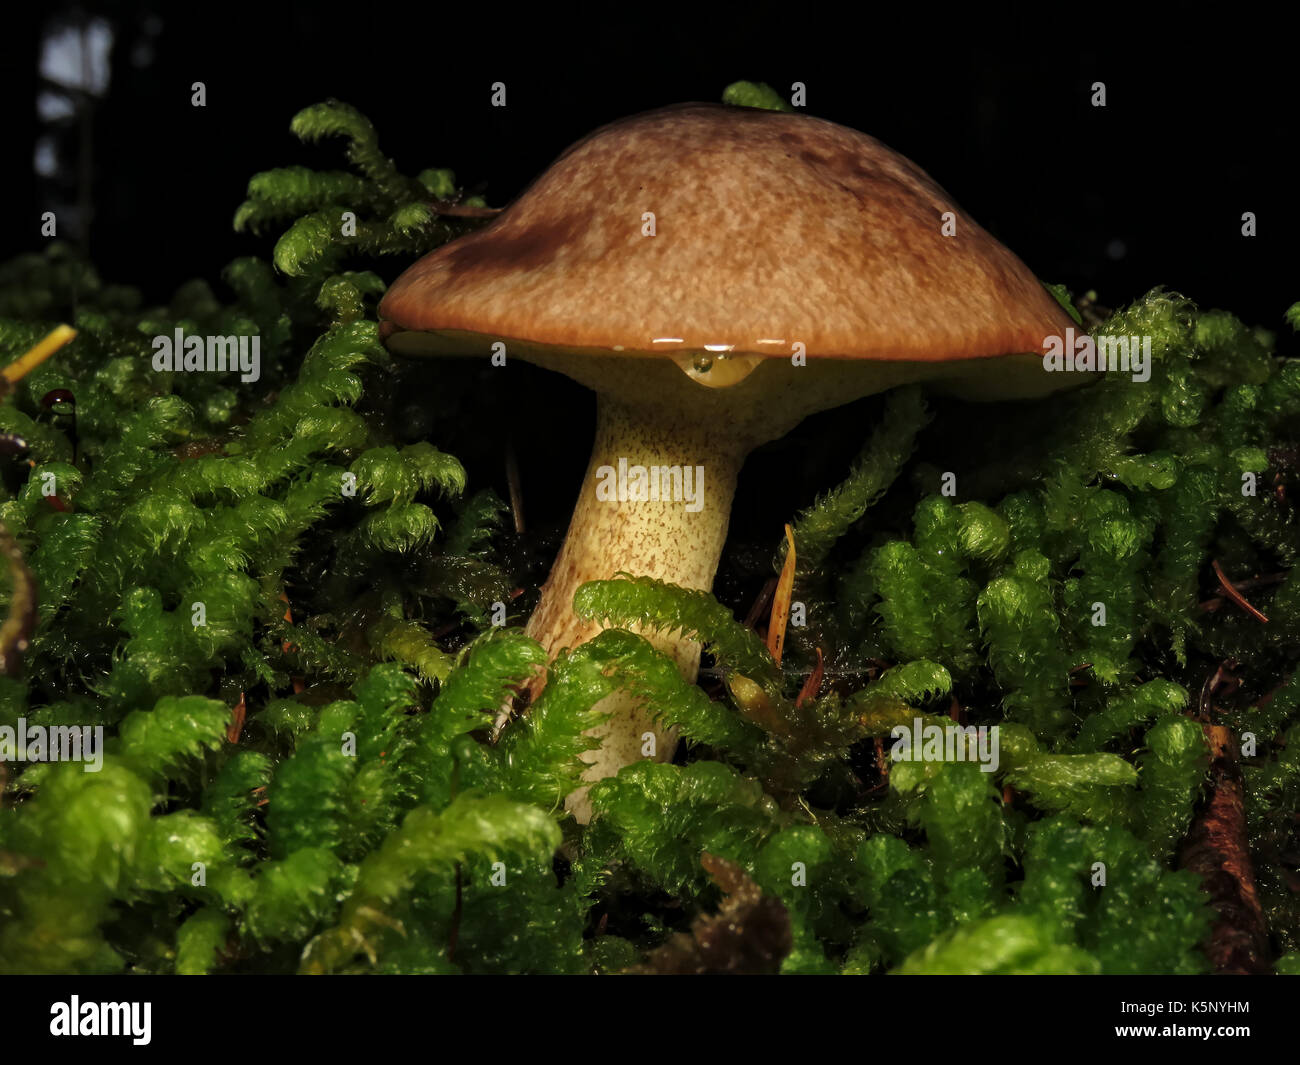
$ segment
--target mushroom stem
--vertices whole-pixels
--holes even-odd
[[[603,395],[598,401],[596,436],[590,461],[566,538],[525,631],[543,645],[551,658],[594,637],[604,626],[579,619],[573,612],[573,596],[581,584],[629,571],[692,589],[710,590],[723,545],[737,476],[749,445],[717,420],[692,417],[664,406],[628,404]],[[583,755],[590,766],[582,778],[589,783],[616,774],[619,769],[644,757],[645,733],[654,733],[654,756],[667,761],[673,754],[677,736],[652,722],[651,713],[634,698],[618,692],[598,704],[610,716],[588,735],[600,740],[600,747]],[[669,634],[644,633],[653,645],[674,657],[685,680],[695,682],[701,649],[696,642]],[[568,797],[567,808],[584,824],[591,816],[585,786]]]

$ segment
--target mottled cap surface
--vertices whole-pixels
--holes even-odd
[[[808,116],[707,104],[689,104],[638,115],[601,128],[570,148],[491,224],[425,255],[396,281],[380,305],[386,335],[398,330],[520,340],[536,345],[671,355],[703,350],[787,357],[800,342],[809,357],[940,361],[1042,351],[1045,336],[1062,334],[1072,321],[1023,263],[961,211],[921,169],[866,134]]]

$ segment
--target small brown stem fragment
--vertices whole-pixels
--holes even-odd
[[[824,668],[824,661],[821,647],[816,648],[817,661],[816,666],[803,685],[796,699],[796,707],[802,707],[806,701],[816,698],[820,690]]]
[[[1229,658],[1221,662],[1212,675],[1208,678],[1203,686],[1198,705],[1199,718],[1203,724],[1209,724],[1212,719],[1212,711],[1214,707],[1214,698],[1221,690],[1227,695],[1241,685],[1234,672],[1239,665],[1235,659]]]
[[[1247,838],[1242,779],[1236,745],[1228,727],[1203,723],[1211,754],[1211,787],[1208,801],[1194,820],[1180,853],[1180,866],[1200,874],[1218,916],[1204,948],[1216,972],[1224,974],[1257,974],[1270,972],[1267,924],[1259,901]]]
[[[756,629],[758,622],[764,611],[768,610],[772,601],[777,585],[777,577],[767,579],[746,616],[744,623],[745,627],[751,629]]]
[[[232,744],[238,743],[246,717],[246,702],[245,693],[241,691],[239,700],[232,711],[232,719],[227,729],[227,740]]]
[[[1269,574],[1261,577],[1235,582],[1235,588],[1240,592],[1265,587],[1283,582],[1289,574],[1284,573]],[[1221,608],[1228,599],[1224,596],[1215,596],[1198,604],[1197,609],[1206,612],[1214,612]]]
[[[508,490],[513,522],[516,534],[522,536],[525,532],[525,524],[521,480],[518,466],[517,455],[512,439],[507,439],[505,459]]]
[[[1216,575],[1228,598],[1262,623],[1267,623],[1268,619],[1265,615],[1249,603],[1236,587],[1228,580],[1217,560],[1212,560],[1212,566]]]

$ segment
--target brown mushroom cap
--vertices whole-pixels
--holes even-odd
[[[568,149],[517,201],[485,228],[433,251],[404,272],[379,305],[390,347],[399,352],[486,353],[484,337],[523,342],[523,348],[678,356],[707,352],[788,358],[797,340],[810,358],[940,362],[1042,351],[1044,339],[1073,325],[1060,306],[1016,257],[974,222],[921,169],[866,134],[808,116],[710,104],[687,104],[635,116],[601,128]],[[642,235],[643,213],[655,214],[656,236]],[[942,235],[943,213],[955,215],[955,235]]]
[[[1047,337],[1064,336],[1072,321],[1022,263],[968,217],[920,169],[870,137],[813,117],[715,105],[689,104],[632,117],[602,128],[567,150],[518,200],[484,228],[437,249],[409,268],[390,288],[379,309],[386,344],[400,354],[488,354],[494,341],[504,341],[508,354],[560,371],[598,391],[597,424],[592,456],[565,541],[525,630],[552,655],[591,639],[603,624],[574,615],[573,596],[582,584],[628,570],[687,588],[709,589],[722,551],[736,478],[747,453],[814,413],[897,385],[928,380],[967,398],[1023,398],[1075,384],[1083,375],[1045,373],[1040,356]],[[601,701],[608,713],[584,780],[597,780],[646,755],[646,733],[658,735],[657,758],[672,757],[674,736],[632,693],[618,692]],[[601,494],[602,471],[633,464],[645,470],[698,470],[698,508],[669,497]],[[682,633],[646,633],[693,682],[701,648]],[[590,815],[585,793],[575,792],[568,804],[580,821]],[[653,212],[655,234],[644,235],[645,213]],[[956,221],[953,236],[943,235],[946,212]]]

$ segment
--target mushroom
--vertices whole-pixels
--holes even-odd
[[[1030,398],[1063,387],[1062,376],[1046,374],[1041,357],[1048,336],[1064,337],[1072,323],[1058,303],[1015,256],[968,217],[915,165],[865,134],[813,117],[723,105],[687,104],[642,114],[604,126],[571,147],[490,225],[434,250],[401,274],[379,305],[383,336],[396,354],[488,355],[493,349],[562,372],[597,393],[597,424],[590,462],[565,540],[526,629],[552,656],[592,638],[602,626],[576,618],[571,605],[578,586],[628,571],[693,589],[710,590],[725,538],[736,477],[749,451],[786,433],[808,415],[906,383],[934,382],[952,394],[975,399]],[[656,733],[656,757],[670,758],[675,742],[631,696],[611,695],[584,780],[596,781],[643,757],[643,734]],[[667,634],[648,635],[692,683],[698,670],[699,644]],[[589,815],[584,788],[569,797],[569,809],[583,822]]]

